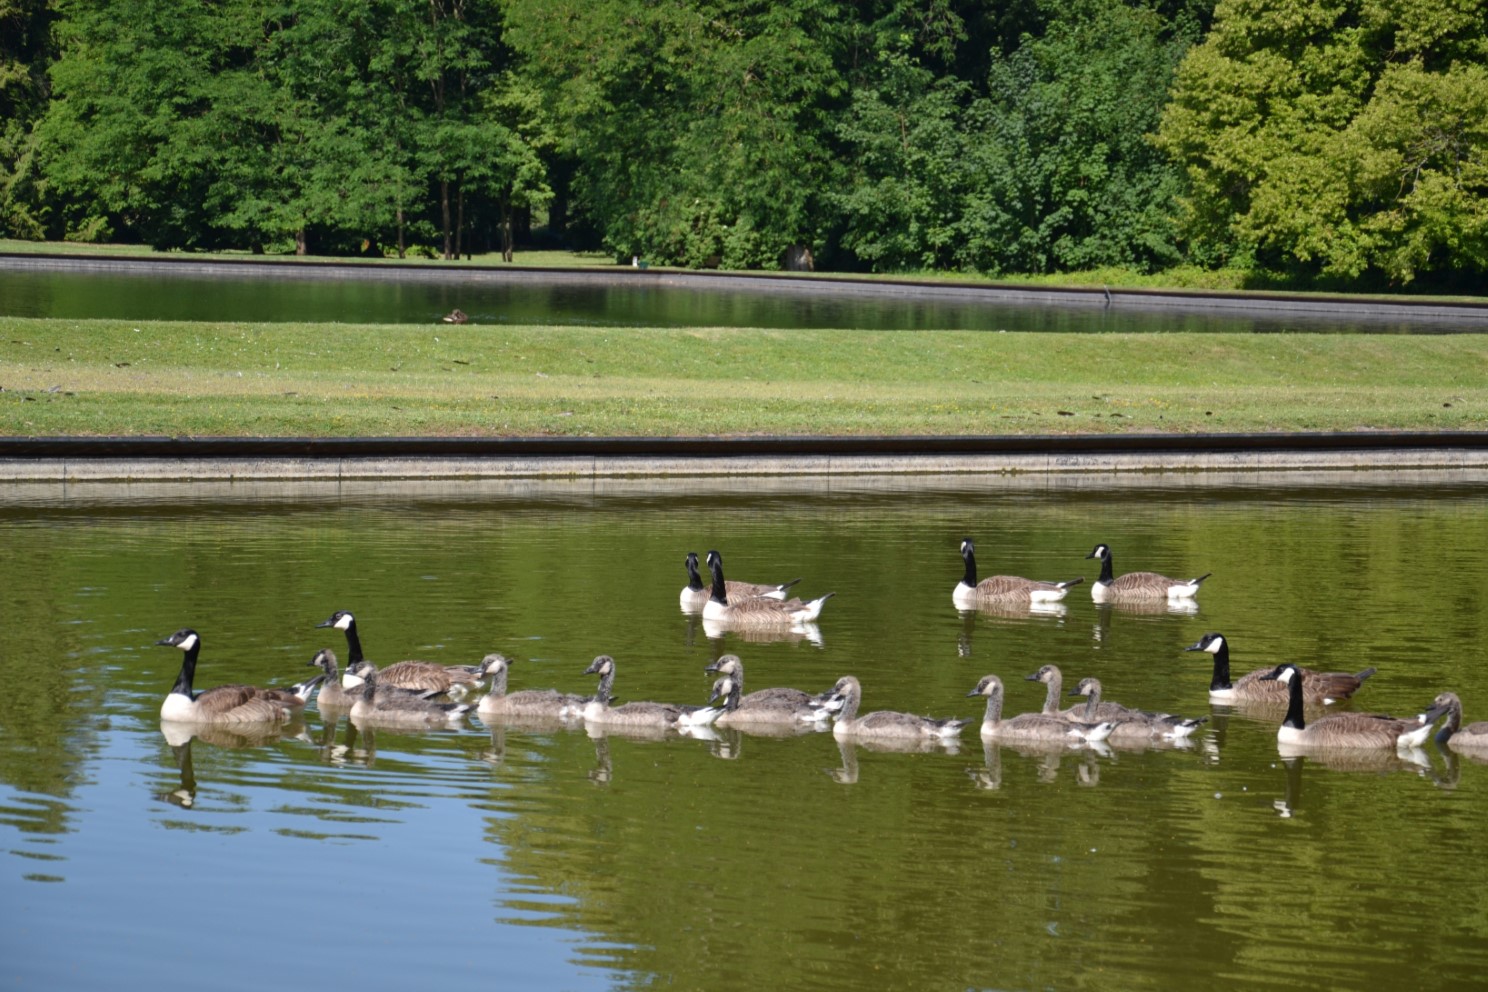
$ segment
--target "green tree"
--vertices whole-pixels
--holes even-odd
[[[788,245],[818,241],[821,193],[832,171],[824,114],[845,91],[823,39],[841,12],[828,0],[765,3],[751,0],[646,5],[616,0],[507,0],[508,37],[567,135],[562,151],[577,158],[576,208],[586,213],[612,251],[690,266],[775,267]]]
[[[1189,184],[1187,229],[1202,251],[1349,279],[1374,271],[1403,284],[1423,273],[1463,274],[1488,272],[1488,21],[1485,0],[1311,0],[1279,6],[1248,0],[1225,0],[1216,8],[1213,32],[1183,62],[1159,133],[1162,145],[1186,170]]]
[[[0,0],[0,236],[39,239],[44,236],[46,222],[35,159],[35,142],[32,127],[44,111],[49,94],[46,72],[51,57],[50,34],[52,14],[45,0]]]

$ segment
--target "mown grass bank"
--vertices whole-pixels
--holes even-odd
[[[304,324],[90,321],[0,318],[0,433],[10,436],[73,435],[369,436],[462,435],[680,436],[774,434],[979,434],[1486,429],[1488,425],[1488,336],[1142,334],[1076,335],[943,331],[902,332]]]

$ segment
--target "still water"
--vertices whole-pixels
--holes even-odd
[[[1180,650],[1213,629],[1230,636],[1236,674],[1287,659],[1326,669],[1378,668],[1354,708],[1414,714],[1445,687],[1464,697],[1468,720],[1488,718],[1488,487],[1481,478],[1416,483],[1398,476],[1345,476],[1311,486],[1166,484],[1106,478],[727,482],[99,488],[11,487],[0,493],[3,531],[0,727],[0,961],[13,988],[132,988],[170,974],[202,989],[248,989],[290,980],[307,987],[818,989],[1467,988],[1488,975],[1488,766],[1442,755],[1280,759],[1274,716],[1209,706],[1207,657]],[[157,713],[181,658],[153,642],[188,624],[204,637],[197,688],[233,681],[283,684],[307,677],[314,649],[345,642],[315,624],[341,608],[355,610],[369,657],[471,663],[495,649],[515,657],[510,687],[593,691],[581,671],[601,651],[618,659],[620,697],[703,703],[712,679],[702,669],[723,651],[745,658],[749,688],[788,684],[816,692],[849,672],[864,682],[865,707],[980,718],[971,686],[994,671],[1009,684],[1009,712],[1038,709],[1043,687],[1021,680],[1045,662],[1103,680],[1109,698],[1209,719],[1189,747],[1055,753],[983,746],[973,725],[956,749],[909,754],[839,746],[830,735],[647,739],[468,723],[453,732],[371,732],[316,713],[268,740],[210,730],[188,743],[162,732]],[[1213,572],[1193,613],[1096,608],[1084,586],[1052,613],[957,613],[950,600],[966,535],[976,537],[981,571],[1094,579],[1089,549],[1109,542],[1119,571]],[[717,547],[735,579],[801,582],[803,595],[836,591],[813,635],[771,640],[712,631],[677,609],[684,553]]]
[[[1354,311],[1344,314],[1171,311],[1049,302],[1001,302],[908,293],[864,295],[849,284],[821,284],[804,290],[760,280],[735,280],[728,287],[665,283],[621,269],[606,280],[588,272],[442,272],[436,269],[320,268],[263,268],[247,272],[245,266],[217,266],[201,272],[146,266],[131,270],[115,266],[100,271],[41,268],[23,258],[0,266],[0,316],[82,319],[380,323],[431,323],[458,307],[475,323],[604,326],[831,328],[874,330],[954,329],[1059,332],[1208,332],[1429,333],[1482,332],[1482,311],[1454,316],[1399,318]]]

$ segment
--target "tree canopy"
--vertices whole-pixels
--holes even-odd
[[[673,265],[775,268],[807,248],[821,266],[844,269],[1024,272],[1226,264],[1338,281],[1473,280],[1488,268],[1488,0],[1218,0],[793,0],[334,0],[226,0],[186,6],[162,0],[0,0],[0,236],[139,240],[162,248],[461,253],[510,249],[530,214],[551,207],[548,238]]]

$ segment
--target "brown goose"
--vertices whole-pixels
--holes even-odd
[[[973,540],[969,537],[962,540],[960,550],[965,566],[963,578],[953,590],[953,603],[963,609],[970,609],[981,603],[1053,603],[1064,599],[1070,587],[1084,582],[1083,576],[1068,581],[1048,582],[1007,575],[990,576],[978,581]]]
[[[381,686],[379,672],[370,667],[364,672],[362,691],[353,704],[349,716],[355,721],[395,727],[443,727],[457,725],[465,713],[473,707],[469,704],[437,703],[411,693]]]
[[[632,728],[676,729],[685,733],[692,729],[709,727],[722,713],[723,709],[643,701],[631,702],[616,706],[611,704],[616,671],[615,659],[608,655],[599,655],[583,673],[600,677],[596,695],[586,700],[581,712],[586,723],[605,727]]]
[[[1488,721],[1480,721],[1462,726],[1462,703],[1456,693],[1444,692],[1434,698],[1432,707],[1426,712],[1426,722],[1431,723],[1444,714],[1448,715],[1448,719],[1437,736],[1437,741],[1455,751],[1477,754],[1488,754]]]
[[[694,552],[688,552],[685,558],[685,565],[689,579],[680,596],[680,606],[684,612],[695,612],[704,608],[711,595],[710,587],[704,584],[698,570],[698,555]],[[784,601],[788,596],[788,590],[800,582],[800,577],[787,582],[775,585],[752,583],[730,580],[726,582],[726,592],[732,602],[754,598],[766,598]]]
[[[1231,682],[1228,642],[1221,633],[1207,633],[1197,642],[1183,650],[1209,652],[1214,658],[1209,697],[1212,702],[1261,702],[1285,706],[1289,698],[1289,687],[1277,680],[1264,680],[1271,668],[1257,669]],[[1372,667],[1353,674],[1341,672],[1321,672],[1299,667],[1297,671],[1301,677],[1304,703],[1311,705],[1328,705],[1351,698],[1365,680],[1378,671]]]
[[[348,665],[342,677],[342,687],[354,691],[365,679],[364,671],[368,668],[378,672],[381,686],[407,689],[419,694],[436,693],[447,693],[458,699],[471,689],[479,686],[481,679],[475,674],[477,666],[446,666],[419,660],[401,661],[379,670],[364,658],[355,617],[350,611],[338,610],[327,620],[315,625],[319,627],[331,627],[344,631],[348,644]]]
[[[1213,573],[1208,573],[1192,579],[1176,579],[1153,572],[1132,572],[1114,578],[1111,549],[1106,544],[1099,544],[1085,557],[1099,559],[1101,563],[1101,574],[1091,589],[1093,600],[1098,603],[1131,601],[1174,600],[1192,599],[1196,597],[1201,583]]]
[[[1347,712],[1328,715],[1310,723],[1305,720],[1302,679],[1296,665],[1287,663],[1277,667],[1262,679],[1280,681],[1288,688],[1289,698],[1286,716],[1277,733],[1278,742],[1283,745],[1329,748],[1418,748],[1430,733],[1432,721],[1418,719],[1403,720],[1380,714]]]
[[[173,646],[183,651],[184,659],[178,678],[162,704],[160,713],[162,720],[195,723],[277,723],[287,721],[302,710],[311,693],[322,677],[318,677],[287,689],[262,688],[236,684],[219,686],[197,693],[193,691],[194,674],[202,641],[196,631],[187,628],[155,643],[161,646]]]
[[[707,562],[712,573],[712,593],[703,610],[703,618],[739,626],[775,626],[798,625],[815,621],[820,614],[825,602],[835,594],[829,593],[810,601],[757,598],[734,601],[729,598],[720,553],[711,549],[707,554]]]

